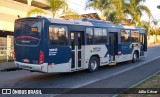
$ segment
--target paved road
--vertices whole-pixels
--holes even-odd
[[[67,73],[59,74],[61,73],[53,74],[46,74],[26,71],[22,70],[23,71],[4,72],[0,72],[0,87],[3,88],[12,88],[10,87],[19,88],[44,88],[73,88],[84,87],[88,85],[93,85],[94,82],[95,86],[95,87],[99,86],[103,86],[104,83],[106,84],[105,86],[105,88],[126,88],[145,78],[160,69],[155,66],[151,66],[152,64],[147,65],[148,67],[147,71],[144,72],[143,68],[142,70],[141,68],[141,72],[134,73],[127,73],[128,75],[132,74],[133,77],[134,75],[135,80],[130,80],[126,78],[129,78],[125,75],[124,77],[123,73],[130,71],[137,70],[133,68],[140,68],[145,67],[146,64],[144,63],[147,63],[157,57],[160,56],[160,46],[153,46],[155,47],[150,47],[148,50],[148,56],[145,58],[141,60],[136,63],[132,64],[126,63],[121,63],[115,66],[109,67],[111,66],[106,66],[102,67],[96,72],[92,73],[88,73],[84,71],[82,71],[71,73]],[[129,82],[126,82],[122,83],[121,81],[117,81],[117,79],[110,80],[116,76],[118,76],[119,79],[127,81],[129,80]],[[136,75],[140,73],[145,74],[141,76],[143,77],[137,77],[136,79]],[[153,68],[153,71],[149,70],[149,68]],[[153,61],[154,64],[157,63]],[[108,85],[107,83],[111,82]],[[103,83],[103,84],[99,85],[101,83]]]
[[[140,66],[130,70],[124,72],[114,76],[104,79],[95,82],[84,86],[79,88],[83,88],[81,89],[74,89],[70,91],[70,93],[74,93],[74,95],[68,94],[58,95],[55,97],[83,97],[91,97],[98,96],[94,94],[99,94],[100,97],[107,97],[114,96],[114,95],[119,93],[123,91],[128,87],[131,87],[131,85],[134,85],[139,82],[151,75],[160,71],[160,58],[156,59],[155,60],[145,64],[145,65]],[[77,95],[76,93],[81,93],[81,95]],[[104,94],[106,93],[111,93],[109,94]],[[115,89],[112,88],[114,87]],[[87,94],[89,95],[86,95]]]

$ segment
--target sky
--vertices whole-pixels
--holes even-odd
[[[71,8],[75,10],[77,12],[81,14],[91,13],[95,12],[99,13],[99,11],[98,10],[88,9],[85,10],[85,7],[87,0],[67,0],[69,5],[69,8]],[[160,20],[160,9],[157,9],[157,5],[160,5],[160,0],[145,0],[147,1],[141,4],[143,4],[147,6],[150,10],[154,18],[158,20],[159,18]],[[148,18],[146,14],[144,13],[142,17],[142,20],[148,20]],[[159,25],[160,27],[160,22]]]

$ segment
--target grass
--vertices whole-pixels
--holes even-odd
[[[136,87],[136,89],[139,88],[158,88],[160,91],[159,87],[160,89],[160,72],[158,73],[157,73],[154,75],[143,81],[136,85],[137,86],[131,87],[135,89]],[[120,95],[118,96],[121,97],[160,97],[160,94],[122,94],[128,91],[130,91],[129,88],[128,90],[124,92]]]

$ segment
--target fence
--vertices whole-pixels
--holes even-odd
[[[149,35],[147,39],[148,43],[149,44],[153,44],[157,42],[160,42],[160,35],[155,36],[157,35]]]
[[[14,59],[14,47],[0,46],[0,62],[13,61]]]
[[[13,36],[9,36],[9,35],[6,37],[0,37],[0,62],[13,61],[14,53],[13,40]]]

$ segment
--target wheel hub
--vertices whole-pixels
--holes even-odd
[[[91,63],[91,67],[93,70],[96,69],[97,65],[97,63],[98,62],[94,61]]]

